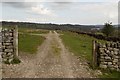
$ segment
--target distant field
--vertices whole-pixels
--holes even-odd
[[[41,34],[45,34],[49,32],[49,30],[36,29],[28,28],[20,28],[19,27],[18,32],[24,33],[28,33]]]
[[[45,38],[44,38],[40,36],[35,35],[23,34],[19,34],[19,38],[18,45],[19,51],[27,52],[32,54],[36,53],[37,49],[37,47],[41,45]]]

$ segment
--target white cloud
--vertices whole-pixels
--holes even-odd
[[[43,7],[43,5],[38,6],[40,5],[31,7],[32,11],[39,14],[49,14],[50,12],[48,9]]]
[[[27,17],[25,21],[30,22],[34,22],[38,23],[41,22],[45,22],[45,19],[41,18],[37,18]]]
[[[40,23],[44,22],[42,23],[46,22],[50,22],[48,18],[42,18],[38,17],[38,18],[31,17],[27,17],[25,21],[30,22]]]
[[[35,14],[43,15],[54,16],[55,14],[49,9],[45,7],[43,6],[45,5],[39,4],[35,6],[32,6],[31,9],[33,11],[27,11],[31,13],[31,12]]]
[[[106,17],[110,19],[117,19],[118,15],[118,7],[117,3],[94,3],[96,4],[91,4],[81,5],[81,10],[84,11],[95,14],[98,14]]]
[[[34,18],[29,18],[31,17],[27,18],[26,17],[26,21],[32,22],[36,22],[36,19]]]
[[[2,21],[9,21],[20,22],[22,20],[12,19],[2,19]]]

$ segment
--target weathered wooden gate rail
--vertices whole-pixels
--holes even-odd
[[[120,43],[118,42],[114,43],[116,42],[114,42],[103,44],[99,43],[95,41],[93,41],[93,68],[98,67],[105,69],[107,68],[107,69],[120,71]]]
[[[1,53],[2,59],[2,61],[9,64],[12,63],[14,63],[15,60],[19,60],[17,59],[18,53],[18,31],[16,26],[15,28],[9,29],[2,29],[1,33],[0,31],[2,39],[1,45],[2,44],[1,50],[2,54]]]

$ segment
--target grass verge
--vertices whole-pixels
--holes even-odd
[[[85,35],[83,35],[79,34],[79,35],[75,33],[69,32],[62,32],[62,34],[65,34],[61,36],[62,39],[64,44],[69,48],[69,50],[73,52],[74,54],[75,52],[75,55],[81,56],[88,60],[89,62],[92,58],[92,40],[97,40],[103,43],[107,41],[105,41],[96,39],[92,37]]]
[[[19,38],[18,47],[19,51],[27,52],[32,54],[36,53],[37,49],[38,46],[41,45],[44,40],[44,38],[40,36],[35,35],[23,34],[19,34]]]
[[[78,34],[70,32],[62,32],[63,36],[62,34],[61,37],[63,41],[63,42],[69,49],[71,51],[76,55],[79,56],[81,56],[81,58],[85,58],[88,62],[89,60],[91,64],[92,60],[92,40],[97,40],[97,41],[102,43],[106,43],[108,41],[100,40],[99,40],[95,38],[85,35]],[[105,70],[101,70],[103,74],[103,75],[98,76],[98,77],[103,78],[118,78],[118,75],[120,75],[120,72],[114,71]]]
[[[116,71],[106,70],[101,70],[103,74],[98,76],[101,78],[118,78],[116,79],[120,80],[120,76],[119,78],[120,72]]]

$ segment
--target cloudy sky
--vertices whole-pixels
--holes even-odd
[[[0,20],[13,21],[20,21],[29,22],[46,23],[51,23],[74,24],[104,24],[105,22],[112,21],[114,25],[118,23],[118,0],[63,0],[65,1],[59,0],[39,0],[4,0],[0,2]]]

